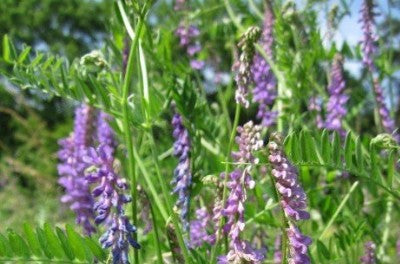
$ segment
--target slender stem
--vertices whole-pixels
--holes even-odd
[[[171,195],[168,191],[166,180],[161,174],[159,166],[155,143],[152,129],[146,134],[148,134],[150,142],[152,155],[155,168],[158,179],[161,185],[163,195],[166,201],[167,211],[171,216],[174,227],[180,248],[181,248],[185,263],[191,263],[191,259],[190,259],[188,251],[184,241],[180,226],[179,225],[179,221],[177,215],[174,211],[172,207]]]
[[[289,220],[286,216],[284,210],[284,209],[280,203],[282,223],[283,221],[284,225],[282,228],[282,238],[281,243],[282,259],[282,263],[285,264],[289,261],[287,261],[287,257],[288,241],[287,230],[289,227]],[[269,174],[272,184],[274,187],[275,194],[278,202],[279,202],[279,204],[282,199],[282,198],[280,194],[276,188],[276,183],[275,179],[272,175],[272,173],[269,173]]]
[[[123,115],[123,124],[124,140],[126,145],[128,157],[128,173],[130,180],[131,187],[132,205],[132,214],[133,224],[137,227],[137,194],[135,168],[135,161],[134,156],[132,134],[130,128],[130,118],[128,102],[129,90],[133,73],[134,61],[135,52],[137,47],[139,38],[143,25],[142,19],[140,19],[137,26],[137,31],[132,45],[131,46],[127,66],[127,68],[124,80],[122,92],[122,103],[121,103]],[[134,255],[135,263],[139,263],[139,257],[138,250],[134,248]],[[137,233],[134,233],[134,239],[137,240]]]
[[[152,205],[150,201],[149,204],[152,219],[154,232],[155,238],[155,245],[157,249],[157,253],[158,261],[159,264],[163,264],[163,259],[162,255],[161,242],[159,236],[158,226],[156,216],[155,218],[155,213]]]
[[[231,152],[232,150],[238,124],[240,115],[240,104],[236,104],[236,106],[233,126],[231,132],[228,148],[226,156],[226,160],[228,161],[230,160]],[[216,259],[216,254],[218,253],[219,249],[219,245],[221,238],[222,228],[224,220],[222,216],[218,223],[217,238],[214,247],[212,248],[211,257],[211,263],[215,263]],[[230,166],[230,162],[226,162],[225,167],[225,174],[223,188],[222,202],[222,206],[225,206],[226,201],[227,197],[227,191],[228,174]]]
[[[343,199],[342,201],[331,218],[328,223],[325,227],[323,231],[319,237],[319,240],[322,240],[326,235],[328,230],[335,220],[343,208],[347,201],[358,185],[360,183],[357,181],[355,182],[354,182],[349,191]]]

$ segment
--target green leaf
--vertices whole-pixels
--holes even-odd
[[[60,242],[52,229],[48,223],[45,223],[44,226],[44,231],[48,244],[50,250],[56,258],[62,259],[64,256],[63,250],[61,245]]]
[[[85,260],[85,255],[86,255],[84,247],[82,241],[81,237],[75,232],[71,226],[67,224],[66,226],[66,230],[67,236],[69,240],[75,256],[80,260]]]
[[[35,256],[42,256],[42,252],[41,250],[40,243],[31,225],[27,223],[25,223],[23,227],[24,231],[25,237],[28,243],[31,250]]]
[[[30,251],[26,243],[22,238],[22,237],[12,231],[9,231],[8,234],[8,239],[10,243],[10,245],[13,251],[16,255],[21,257],[28,258],[30,255]]]
[[[324,259],[328,260],[332,257],[331,256],[329,251],[323,243],[319,240],[318,239],[316,243],[317,249],[317,251],[320,259],[322,260]]]
[[[68,241],[67,237],[64,232],[60,228],[56,227],[56,232],[58,237],[60,241],[66,256],[71,260],[75,259],[75,256],[72,248],[69,241]]]
[[[333,163],[336,165],[340,165],[341,167],[341,151],[342,147],[341,145],[340,138],[339,134],[335,131],[334,130],[333,137],[333,143],[332,141],[333,148],[332,155]]]
[[[38,227],[36,230],[37,236],[42,249],[47,258],[52,259],[54,256],[49,249],[48,241],[47,241],[45,233],[42,229]]]
[[[12,247],[11,249],[10,244],[6,237],[1,234],[0,235],[0,255],[8,257],[12,257],[13,256]]]
[[[362,153],[362,144],[359,137],[358,137],[355,143],[356,143],[355,149],[356,151],[356,161],[358,169],[358,170],[363,171],[364,169],[364,165]]]
[[[5,36],[4,34],[3,41],[3,59],[7,62],[11,62],[10,49],[10,44],[9,39],[7,33]]]
[[[329,133],[325,128],[324,130],[321,137],[321,142],[322,150],[321,148],[322,157],[326,165],[331,163],[331,143],[329,137]]]
[[[345,159],[346,167],[350,169],[353,168],[353,163],[352,159],[353,151],[353,141],[351,137],[351,132],[348,132],[345,139],[344,155]]]
[[[26,47],[21,53],[18,57],[17,61],[19,64],[23,63],[29,54],[31,50],[31,47]]]
[[[100,247],[98,243],[94,242],[91,238],[86,237],[85,239],[85,243],[96,258],[97,259],[101,261],[104,260],[106,260],[107,256],[106,252]]]

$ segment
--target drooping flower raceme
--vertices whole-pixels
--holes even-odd
[[[400,142],[400,133],[394,131],[396,130],[395,122],[391,117],[388,108],[386,107],[385,100],[383,94],[382,88],[379,83],[378,79],[374,78],[373,85],[374,92],[379,114],[383,128],[387,133],[392,134],[393,138],[398,142]]]
[[[372,0],[364,0],[362,5],[360,22],[362,23],[363,36],[362,43],[363,58],[363,62],[371,72],[375,69],[374,62],[374,56],[377,49],[376,44],[377,39],[378,41],[378,36],[374,33],[373,29],[374,23],[374,17],[375,15],[373,9],[374,5]]]
[[[229,243],[230,250],[226,256],[219,257],[218,264],[228,263],[242,263],[243,261],[251,263],[260,263],[264,258],[262,251],[253,249],[248,241],[242,240],[240,236],[245,227],[244,211],[245,207],[244,205],[247,198],[246,190],[254,188],[255,184],[250,175],[251,165],[258,163],[258,160],[253,156],[254,152],[259,150],[263,145],[260,134],[261,126],[254,126],[252,120],[242,127],[238,127],[239,136],[236,138],[236,142],[239,146],[239,151],[231,153],[235,161],[241,163],[248,163],[244,169],[236,169],[230,173],[227,187],[230,192],[225,205],[221,212],[223,216],[227,217],[227,221],[223,229],[226,234],[228,234],[230,245]]]
[[[375,23],[374,19],[375,15],[373,8],[374,8],[374,4],[372,0],[364,0],[362,6],[361,13],[362,17],[361,18],[363,33],[362,47],[363,53],[363,61],[366,66],[372,75],[374,76],[376,68],[374,62],[374,57],[376,50],[377,52],[376,41],[378,40],[378,36],[373,32],[373,28]],[[392,134],[395,133],[395,122],[391,117],[388,109],[385,104],[384,99],[382,87],[381,87],[377,78],[378,77],[374,77],[373,84],[373,88],[378,111],[380,118],[381,123],[386,133]],[[400,134],[396,133],[398,134],[393,135],[396,140],[400,143]]]
[[[376,262],[376,258],[375,254],[376,246],[372,241],[369,241],[365,243],[364,250],[364,254],[360,259],[361,263],[364,264],[375,264]]]
[[[236,74],[235,79],[237,86],[235,97],[236,103],[240,104],[247,108],[249,107],[249,102],[247,98],[248,94],[248,87],[251,85],[252,81],[251,67],[255,51],[254,49],[254,45],[258,40],[261,33],[259,27],[250,27],[244,34],[238,44],[241,53],[239,57],[235,62],[233,66],[233,70]]]
[[[58,166],[58,172],[60,176],[58,183],[65,188],[65,194],[61,199],[62,202],[68,204],[72,210],[76,213],[76,222],[82,226],[86,234],[89,235],[96,231],[92,222],[94,217],[93,204],[93,199],[90,192],[88,183],[85,178],[84,171],[87,167],[81,158],[86,154],[88,147],[93,143],[93,124],[95,113],[94,109],[86,105],[82,105],[76,109],[75,114],[74,129],[72,134],[68,137],[59,141],[61,148],[58,154],[61,163]]]
[[[184,127],[181,114],[176,113],[173,117],[172,121],[173,133],[173,137],[175,138],[174,147],[174,155],[179,158],[179,162],[177,166],[174,171],[174,178],[171,184],[175,186],[172,192],[178,194],[178,199],[176,205],[180,210],[181,220],[186,231],[189,227],[188,218],[188,214],[190,201],[190,197],[189,193],[192,177],[190,167],[190,140],[188,130]]]
[[[128,256],[129,245],[135,248],[140,248],[139,244],[134,240],[133,236],[137,228],[130,223],[124,212],[124,205],[132,200],[131,198],[123,193],[128,189],[126,181],[118,175],[114,163],[115,142],[113,132],[108,123],[108,115],[101,113],[98,120],[98,131],[97,136],[99,144],[98,149],[90,148],[83,160],[87,163],[86,178],[89,183],[98,185],[92,191],[93,195],[97,200],[94,206],[96,213],[95,222],[98,224],[103,224],[107,226],[107,230],[100,238],[100,242],[104,248],[111,248],[113,257],[113,263],[120,264],[125,264],[129,263]]]
[[[182,24],[176,29],[175,34],[179,37],[180,41],[179,43],[182,48],[184,48],[191,59],[190,64],[193,69],[198,70],[202,69],[204,67],[205,63],[204,61],[196,59],[195,55],[200,52],[202,48],[200,43],[196,38],[201,34],[197,26],[191,25],[187,26],[183,24]]]
[[[310,263],[310,259],[307,254],[307,248],[312,242],[310,238],[302,234],[295,224],[297,221],[309,219],[310,215],[305,209],[307,208],[306,195],[298,180],[296,168],[289,162],[283,151],[282,144],[282,139],[280,135],[274,132],[271,136],[269,144],[269,160],[272,167],[271,173],[275,181],[275,186],[279,194],[281,200],[280,202],[287,219],[290,221],[289,226],[286,230],[289,243],[289,263],[307,264]]]
[[[277,95],[276,86],[276,79],[269,64],[261,54],[257,53],[255,54],[251,71],[254,84],[253,93],[253,101],[258,103],[258,107],[257,118],[260,119],[263,126],[268,127],[275,123],[278,112],[270,110],[274,102]],[[271,8],[267,7],[265,11],[264,25],[260,43],[264,49],[265,52],[271,60],[273,56],[273,28],[274,20]]]
[[[346,132],[343,128],[342,121],[343,117],[347,114],[347,110],[345,105],[349,98],[348,95],[344,94],[345,86],[345,82],[343,77],[342,60],[342,55],[337,54],[334,59],[330,75],[330,83],[328,87],[329,99],[327,106],[327,114],[325,122],[325,126],[328,130],[337,131],[343,138]]]

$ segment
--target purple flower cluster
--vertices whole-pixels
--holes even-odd
[[[281,205],[286,216],[290,220],[290,224],[286,231],[289,242],[289,263],[297,263],[306,264],[311,262],[307,254],[307,248],[312,242],[310,238],[300,233],[294,223],[296,221],[309,219],[310,215],[305,209],[307,208],[306,195],[298,180],[296,168],[289,162],[282,148],[282,137],[277,133],[273,133],[268,146],[269,148],[269,160],[272,167],[271,173],[275,180],[275,185],[281,199]]]
[[[174,178],[171,184],[175,185],[173,192],[174,193],[178,194],[178,199],[175,205],[181,210],[180,212],[181,220],[186,231],[189,227],[188,219],[188,215],[190,198],[189,192],[192,179],[190,168],[190,141],[189,134],[186,128],[184,127],[181,115],[176,113],[173,117],[172,121],[173,131],[173,137],[175,138],[174,147],[174,155],[179,158],[179,162],[177,166],[174,171]]]
[[[196,39],[200,34],[198,27],[191,25],[187,26],[182,24],[176,29],[175,34],[179,37],[180,41],[179,43],[182,48],[184,48],[191,59],[190,64],[192,68],[192,69],[199,70],[203,68],[205,64],[205,62],[197,59],[195,57],[196,54],[200,52],[202,48],[201,45]]]
[[[385,131],[390,134],[393,134],[394,139],[398,142],[400,142],[400,134],[394,131],[396,130],[396,129],[394,120],[391,118],[390,113],[385,104],[384,99],[382,88],[380,85],[379,81],[375,78],[373,82],[373,87],[375,95],[375,97],[378,107],[379,114],[381,121],[381,123]]]
[[[248,87],[251,83],[253,78],[251,70],[252,63],[255,51],[254,50],[254,45],[258,40],[261,33],[259,28],[255,27],[250,27],[244,34],[241,39],[238,45],[241,51],[239,58],[235,62],[232,68],[236,73],[235,80],[237,84],[237,88],[235,94],[235,99],[237,103],[242,105],[246,108],[250,107],[249,106],[249,102],[247,98],[248,92]]]
[[[346,115],[347,111],[345,105],[349,99],[348,95],[344,94],[345,86],[345,82],[343,77],[342,60],[342,55],[337,54],[334,59],[330,75],[330,83],[328,87],[329,96],[329,100],[327,106],[327,114],[325,123],[325,127],[329,130],[336,131],[343,137],[345,136],[346,132],[343,128],[342,123],[342,118]]]
[[[364,54],[363,61],[373,76],[376,69],[374,62],[374,56],[377,49],[375,44],[379,37],[373,32],[373,28],[375,23],[374,18],[375,14],[373,10],[374,4],[372,0],[364,0],[361,11],[361,20],[363,32],[362,49]],[[395,133],[395,123],[391,117],[388,109],[385,104],[383,94],[382,88],[379,83],[378,79],[375,76],[373,83],[373,87],[374,93],[379,115],[381,120],[381,123],[385,131],[390,134]],[[400,134],[395,134],[394,137],[400,143]]]
[[[271,69],[267,61],[258,53],[255,54],[251,71],[254,84],[253,93],[253,101],[259,104],[258,107],[257,118],[261,120],[261,124],[265,127],[269,127],[275,123],[278,113],[270,110],[277,96],[276,85],[276,78]],[[274,20],[271,8],[267,7],[265,11],[265,16],[262,36],[260,42],[269,58],[272,59],[273,55],[273,30]]]
[[[196,220],[191,221],[190,224],[190,247],[193,248],[200,247],[205,243],[212,245],[214,244],[216,239],[216,235],[214,234],[208,234],[207,229],[211,224],[212,223],[210,215],[208,213],[206,208],[201,208],[196,210]]]
[[[227,186],[230,191],[225,206],[220,213],[228,219],[223,229],[226,234],[228,234],[230,242],[230,250],[227,255],[219,258],[218,262],[219,264],[228,263],[241,263],[241,261],[246,261],[250,263],[261,263],[264,257],[261,251],[253,249],[248,241],[243,241],[240,237],[241,232],[244,230],[245,226],[244,216],[245,202],[247,198],[246,193],[246,189],[250,189],[254,188],[255,184],[249,173],[252,164],[256,164],[258,161],[253,155],[254,152],[259,150],[263,145],[260,134],[261,126],[254,126],[251,120],[242,127],[238,127],[239,136],[235,139],[239,146],[239,151],[232,153],[235,161],[242,163],[250,163],[243,169],[237,169],[230,173]]]
[[[118,175],[114,163],[115,142],[113,132],[108,123],[108,115],[101,113],[98,119],[98,125],[97,136],[99,144],[98,149],[90,148],[87,154],[84,158],[88,168],[86,172],[86,179],[89,184],[98,184],[92,191],[93,196],[97,198],[97,202],[93,205],[97,215],[95,219],[96,224],[105,224],[108,228],[106,232],[101,236],[100,241],[103,247],[107,248],[111,247],[113,256],[113,263],[124,264],[129,263],[128,256],[129,245],[135,248],[140,248],[139,244],[134,240],[133,235],[136,229],[129,221],[125,215],[123,207],[127,203],[131,201],[130,197],[124,194],[128,187],[126,181]]]
[[[315,120],[316,124],[316,126],[320,129],[324,127],[324,123],[321,114],[321,106],[319,102],[317,97],[314,96],[310,98],[308,106],[308,110],[311,112],[315,112],[316,114]]]
[[[375,22],[374,19],[375,13],[374,15],[373,6],[374,8],[373,0],[364,0],[362,6],[360,13],[361,13],[361,17],[360,21],[362,24],[363,36],[362,43],[363,59],[363,63],[367,66],[370,71],[373,71],[375,68],[373,60],[374,54],[377,51],[376,42],[378,40],[378,36],[373,32],[373,27]]]
[[[89,185],[85,179],[84,172],[87,167],[85,163],[82,159],[93,140],[93,129],[94,109],[86,105],[82,105],[76,109],[74,127],[73,133],[68,137],[59,141],[61,148],[58,154],[60,162],[58,166],[58,172],[60,176],[59,184],[65,188],[65,194],[61,199],[62,202],[69,205],[71,210],[75,211],[76,217],[76,222],[82,226],[87,235],[91,235],[95,230],[92,221],[94,217],[93,203],[93,199],[90,193]]]
[[[364,255],[360,258],[360,262],[363,264],[375,264],[376,262],[376,258],[375,254],[376,246],[372,241],[369,241],[365,243],[364,248]]]

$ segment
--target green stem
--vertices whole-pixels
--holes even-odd
[[[124,80],[122,92],[122,98],[123,126],[124,140],[126,145],[128,156],[128,174],[131,181],[132,210],[132,214],[133,224],[137,227],[137,194],[135,168],[135,161],[134,156],[132,134],[130,128],[130,119],[128,102],[129,90],[133,73],[135,51],[136,51],[140,34],[143,26],[142,20],[140,19],[137,26],[137,31],[132,45],[131,46],[127,66],[127,68]],[[134,255],[135,263],[139,263],[139,257],[138,250],[134,248]],[[134,239],[137,240],[137,233],[134,233]]]
[[[158,160],[154,138],[152,128],[148,132],[151,148],[152,155],[158,179],[161,185],[163,195],[166,201],[167,211],[171,216],[174,227],[177,237],[180,248],[181,248],[185,263],[191,263],[191,261],[188,250],[185,244],[177,215],[174,211],[172,207],[171,195],[168,191],[167,183],[166,182],[165,177],[162,176],[159,167]]]
[[[360,183],[357,181],[355,182],[354,182],[349,191],[343,199],[339,206],[334,213],[326,226],[321,234],[318,239],[321,240],[326,236],[328,230],[335,220],[343,208],[347,201],[358,185]]]
[[[228,161],[230,160],[231,152],[232,150],[237,128],[239,122],[240,112],[240,104],[236,104],[236,106],[233,126],[231,132],[228,148],[226,156],[226,160]],[[217,238],[214,247],[212,248],[211,255],[211,263],[215,263],[216,259],[216,254],[218,253],[219,249],[219,245],[221,238],[222,228],[224,220],[222,216],[218,223]],[[225,174],[223,188],[222,202],[222,206],[224,206],[226,202],[227,196],[227,191],[228,174],[230,166],[230,162],[226,162],[225,167]]]
[[[148,173],[142,159],[140,157],[135,148],[134,150],[134,155],[139,168],[143,175],[145,181],[154,199],[156,206],[160,213],[165,223],[166,223],[168,218],[168,214],[164,207],[162,202],[159,196],[159,194],[157,190],[154,185],[150,175]]]
[[[157,249],[157,253],[158,261],[159,264],[163,264],[163,259],[162,255],[161,242],[159,236],[157,221],[153,207],[150,201],[149,204],[152,219],[154,232],[155,238],[155,245]]]

